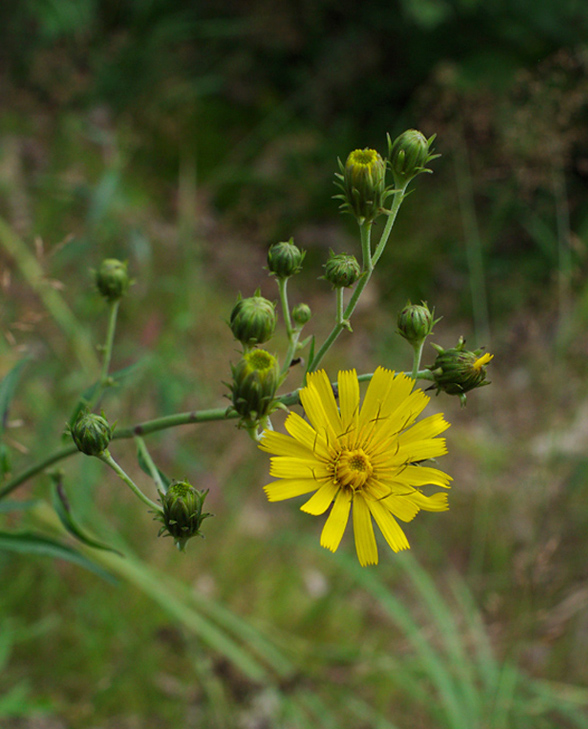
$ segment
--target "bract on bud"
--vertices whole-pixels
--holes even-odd
[[[350,287],[354,285],[361,274],[361,269],[357,259],[352,255],[344,254],[336,254],[331,251],[328,261],[324,264],[325,274],[323,278],[332,284],[333,288]]]
[[[230,327],[235,338],[247,347],[266,342],[272,337],[277,323],[277,317],[274,304],[260,295],[258,290],[254,296],[239,300],[232,310],[230,318]]]
[[[375,150],[366,148],[352,151],[349,155],[344,166],[339,160],[340,173],[335,175],[338,180],[335,184],[342,189],[343,193],[334,197],[344,200],[340,207],[342,211],[352,213],[360,223],[373,221],[382,211],[384,203],[390,193],[385,184],[386,164],[380,154]]]
[[[436,135],[431,136],[428,141],[421,132],[414,129],[409,129],[401,134],[392,142],[388,134],[388,159],[394,178],[395,186],[399,188],[404,186],[420,173],[425,172],[431,173],[432,171],[426,168],[427,163],[440,156],[432,153],[432,144]]]
[[[312,315],[310,307],[306,303],[301,303],[293,307],[292,313],[292,318],[294,322],[297,326],[302,326],[306,324],[310,320]]]
[[[231,386],[233,407],[241,417],[243,423],[248,425],[254,423],[271,412],[277,388],[279,384],[279,365],[276,357],[261,349],[253,349],[244,355],[232,369],[233,381]]]
[[[437,393],[442,390],[450,395],[459,395],[462,406],[466,401],[465,393],[475,388],[490,384],[486,379],[486,366],[494,356],[490,354],[482,354],[482,350],[469,351],[464,349],[465,342],[462,336],[459,341],[457,347],[446,350],[437,345],[431,345],[437,350],[438,354],[434,364],[427,368],[432,372]]]
[[[92,413],[81,413],[75,422],[71,429],[71,435],[78,450],[87,455],[92,456],[98,456],[106,450],[112,438],[112,430],[106,419],[102,416]]]
[[[272,245],[268,252],[267,260],[269,271],[279,278],[287,278],[300,272],[305,254],[305,252],[300,250],[294,243],[291,237],[289,241],[281,242]]]
[[[208,491],[199,491],[185,481],[171,483],[166,493],[159,491],[163,512],[154,517],[163,523],[158,535],[172,536],[176,545],[180,551],[184,551],[187,541],[194,536],[203,536],[200,531],[203,520],[213,514],[203,512],[204,501]]]
[[[432,332],[433,327],[440,319],[434,320],[434,310],[430,311],[426,302],[424,302],[420,305],[412,305],[409,301],[406,306],[400,312],[397,319],[398,333],[410,343],[419,346]]]
[[[95,283],[100,294],[110,303],[117,301],[123,297],[127,292],[131,282],[128,275],[126,262],[122,262],[116,259],[105,259],[94,273]]]

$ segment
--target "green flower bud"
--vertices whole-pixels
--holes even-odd
[[[71,435],[78,450],[87,455],[92,456],[98,456],[106,450],[112,438],[112,430],[106,419],[102,416],[92,413],[81,413],[71,429]]]
[[[213,515],[209,513],[201,513],[208,490],[200,492],[185,481],[171,483],[166,493],[159,491],[163,512],[155,517],[163,523],[158,535],[172,536],[176,545],[180,551],[184,551],[187,541],[194,536],[203,536],[200,532],[201,524],[205,518]]]
[[[231,386],[233,406],[245,424],[252,424],[270,413],[273,405],[276,391],[279,384],[279,365],[277,359],[265,350],[259,349],[253,349],[246,353],[232,370],[233,381]]]
[[[94,272],[96,286],[100,294],[109,302],[119,301],[127,292],[131,282],[128,275],[126,262],[122,262],[116,259],[105,259],[101,264],[98,270]]]
[[[413,345],[419,345],[423,342],[425,338],[431,334],[434,324],[440,320],[434,320],[434,309],[431,313],[425,301],[420,305],[412,305],[409,301],[406,306],[400,312],[397,319],[398,333]]]
[[[373,221],[382,211],[384,203],[390,193],[385,183],[386,163],[377,151],[367,148],[352,151],[349,155],[344,166],[339,160],[340,174],[335,175],[338,181],[336,185],[342,189],[343,194],[334,196],[344,201],[340,207],[342,211],[354,214],[360,223]]]
[[[253,297],[240,299],[233,308],[230,318],[230,327],[235,338],[247,347],[268,341],[273,335],[277,321],[277,317],[274,304],[260,295],[258,290]]]
[[[310,307],[304,303],[300,303],[295,306],[292,311],[292,317],[295,324],[300,327],[305,325],[310,319],[312,315]]]
[[[464,349],[465,342],[462,336],[459,341],[457,347],[445,350],[437,345],[431,345],[437,350],[438,354],[434,364],[427,368],[432,372],[437,393],[442,390],[449,394],[459,396],[463,406],[466,401],[465,393],[475,388],[490,384],[486,379],[486,366],[494,356],[490,354],[482,354],[482,350],[469,351]]]
[[[388,134],[388,159],[394,178],[396,188],[402,187],[419,174],[423,172],[433,172],[425,167],[427,163],[440,156],[432,154],[432,144],[436,135],[434,135],[427,140],[422,133],[413,129],[404,132],[392,142]]]
[[[350,287],[354,285],[361,274],[361,269],[357,260],[354,256],[346,254],[335,254],[331,251],[328,261],[324,264],[325,274],[323,278],[332,284],[333,288]]]
[[[302,251],[294,244],[292,237],[286,242],[280,242],[272,245],[268,252],[267,261],[270,272],[279,278],[287,278],[301,271],[302,263],[306,253]]]

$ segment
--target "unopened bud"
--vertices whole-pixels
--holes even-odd
[[[324,279],[331,283],[333,288],[350,287],[354,285],[361,274],[361,269],[357,260],[354,256],[346,254],[335,254],[331,251],[330,257],[324,265],[325,270]]]
[[[233,308],[230,318],[230,327],[235,338],[246,346],[261,344],[269,340],[273,335],[277,321],[277,317],[274,304],[260,295],[258,290],[253,297],[240,299]]]
[[[116,259],[105,259],[101,264],[98,270],[94,272],[95,283],[100,294],[110,303],[117,301],[123,297],[127,292],[131,282],[128,275],[126,262],[122,262]]]
[[[473,389],[490,384],[486,379],[486,366],[494,356],[488,353],[482,354],[482,350],[469,351],[464,349],[465,341],[461,337],[457,347],[446,350],[437,345],[431,345],[437,350],[438,354],[434,364],[428,368],[432,373],[437,392],[442,390],[451,395],[459,395],[462,406],[466,404],[465,393]]]
[[[279,365],[277,359],[265,350],[259,349],[253,349],[244,355],[232,369],[233,381],[231,386],[233,407],[245,423],[252,424],[270,413],[273,405],[276,392],[279,382]]]
[[[309,322],[312,315],[310,307],[304,303],[300,303],[295,306],[292,311],[292,316],[294,323],[298,326],[302,326]]]
[[[404,186],[420,173],[425,172],[431,173],[432,171],[426,168],[427,163],[440,156],[432,154],[432,144],[436,135],[431,136],[428,141],[421,132],[414,129],[409,129],[401,134],[392,142],[388,134],[388,156],[390,167],[394,176],[395,186],[399,188]]]
[[[213,514],[203,512],[204,501],[208,491],[199,491],[185,481],[171,483],[166,493],[159,491],[163,512],[155,517],[163,523],[158,535],[172,536],[179,550],[184,551],[187,541],[194,536],[203,536],[200,531],[203,520]]]
[[[409,301],[406,306],[400,312],[397,319],[398,333],[413,345],[418,345],[422,343],[426,337],[432,333],[433,325],[439,321],[434,319],[434,309],[431,313],[425,301],[420,305],[412,305]]]
[[[75,422],[71,429],[71,435],[78,450],[87,455],[92,456],[98,456],[106,450],[112,438],[112,430],[106,419],[102,416],[92,413],[81,413]]]
[[[288,278],[300,272],[302,263],[306,253],[302,251],[294,244],[292,237],[289,241],[276,243],[271,246],[268,252],[267,261],[270,272],[279,278]]]
[[[360,223],[373,221],[382,211],[384,203],[389,194],[385,185],[386,163],[376,150],[366,148],[352,151],[349,155],[344,165],[339,161],[340,173],[336,173],[337,185],[343,192],[335,197],[344,201],[340,207],[342,211],[354,214]]]

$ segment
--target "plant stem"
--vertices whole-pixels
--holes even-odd
[[[143,438],[139,436],[134,437],[139,452],[145,463],[149,469],[150,474],[154,481],[158,490],[164,493],[168,490],[162,480],[159,471],[152,458],[147,448]]]
[[[162,417],[128,427],[115,430],[112,440],[133,438],[184,425],[226,420],[234,420],[239,417],[236,412],[227,408],[217,408],[201,411],[190,411]],[[50,466],[79,452],[76,446],[72,444],[56,451],[12,478],[0,490],[0,499],[6,497],[24,483]],[[301,388],[277,397],[281,405],[291,406],[300,404],[299,392]],[[417,371],[415,378],[413,373],[403,373],[419,380],[433,381],[433,377],[430,371],[426,369]],[[367,373],[357,376],[360,382],[370,381],[374,373]]]
[[[343,287],[336,288],[336,322],[339,324],[343,324],[344,320],[344,291]]]
[[[364,223],[360,225],[361,243],[363,258],[363,271],[358,281],[352,296],[343,314],[341,321],[337,321],[327,338],[309,365],[308,372],[315,371],[325,355],[336,340],[349,321],[354,310],[362,293],[370,279],[373,271],[373,266],[370,245],[371,247],[371,223]]]
[[[279,278],[277,280],[279,291],[281,305],[288,338],[291,340],[293,332],[289,307],[287,289],[288,278]]]
[[[400,207],[405,198],[405,193],[408,183],[407,183],[395,193],[393,197],[393,203],[387,217],[387,221],[379,241],[374,252],[372,261],[374,266],[376,265],[382,254],[386,246]]]
[[[413,356],[413,366],[411,375],[412,379],[416,381],[420,365],[424,344],[426,340],[424,339],[419,343],[414,345]]]
[[[115,472],[129,487],[141,501],[151,508],[160,513],[163,513],[161,507],[146,496],[120,466],[115,461],[107,450],[97,457],[112,468]]]
[[[120,299],[111,302],[109,306],[109,315],[106,339],[103,351],[103,360],[100,381],[100,387],[103,388],[107,386],[109,378],[108,375],[110,363],[112,355],[114,336],[116,328],[117,315],[119,307]]]

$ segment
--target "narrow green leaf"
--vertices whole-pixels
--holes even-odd
[[[4,377],[0,383],[0,436],[2,435],[8,418],[9,407],[17,387],[20,376],[24,367],[31,358],[25,357],[17,362],[12,368]]]
[[[62,524],[67,531],[78,540],[84,544],[94,548],[113,552],[122,556],[119,551],[105,544],[89,534],[76,522],[71,511],[71,507],[64,490],[60,478],[53,476],[54,485],[52,499],[53,506]]]
[[[69,561],[94,573],[109,582],[113,583],[117,581],[108,572],[72,548],[49,537],[29,531],[11,532],[0,530],[0,550],[8,551],[23,554],[34,554]]]

